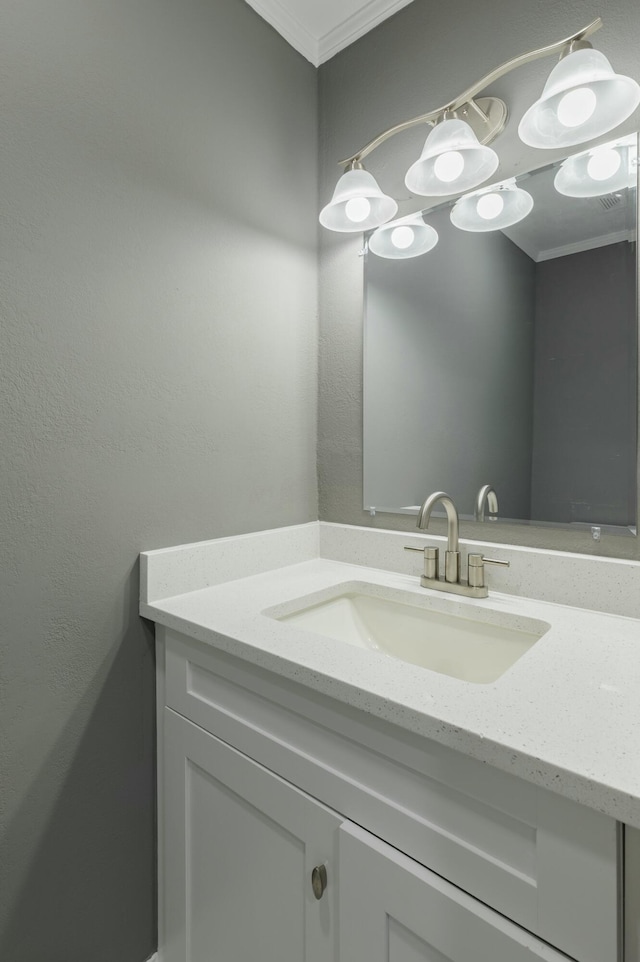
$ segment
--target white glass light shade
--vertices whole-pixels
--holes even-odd
[[[636,185],[638,157],[635,136],[625,141],[604,145],[569,158],[563,162],[554,179],[554,186],[559,193],[571,197],[594,197],[608,194]]]
[[[383,194],[374,177],[368,172],[362,169],[353,169],[345,172],[338,181],[331,202],[322,209],[319,219],[322,225],[331,230],[341,232],[362,232],[377,227],[392,218],[397,213],[397,203],[390,197]]]
[[[456,203],[451,211],[450,218],[454,226],[463,230],[475,232],[484,232],[498,230],[511,226],[524,219],[533,209],[533,199],[529,193],[513,184],[503,184],[461,197]]]
[[[547,148],[576,145],[604,134],[616,127],[631,115],[640,102],[640,86],[631,78],[616,74],[605,56],[595,49],[581,49],[569,54],[553,68],[540,98],[525,113],[519,125],[518,132],[522,142],[534,147]]]
[[[406,187],[414,193],[425,196],[443,196],[472,188],[482,183],[496,171],[499,162],[497,154],[489,147],[481,145],[471,127],[464,121],[452,118],[437,124],[429,134],[420,157],[409,169],[405,178]]]
[[[378,228],[370,237],[368,243],[369,251],[381,257],[393,259],[404,259],[419,256],[431,250],[438,243],[438,235],[435,229],[425,223],[420,214],[416,214],[392,222]]]

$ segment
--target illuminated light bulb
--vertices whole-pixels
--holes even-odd
[[[582,125],[592,116],[596,108],[597,99],[593,89],[586,87],[582,87],[570,91],[562,97],[558,105],[557,112],[558,121],[565,127],[572,128]]]
[[[587,164],[587,173],[592,180],[599,181],[603,181],[609,179],[617,173],[622,163],[620,152],[612,148],[604,148],[595,152],[590,158]]]
[[[415,236],[414,231],[411,227],[404,225],[395,228],[391,234],[391,243],[398,249],[404,250],[410,247],[414,240]]]
[[[345,213],[347,218],[354,223],[360,223],[367,219],[371,211],[371,205],[369,200],[364,197],[357,197],[349,200],[345,206]]]
[[[494,219],[500,215],[504,208],[504,200],[500,193],[489,193],[481,196],[477,202],[476,209],[479,216],[485,220],[490,220]]]
[[[463,155],[457,151],[446,151],[437,157],[434,164],[434,172],[436,177],[442,182],[449,183],[457,179],[463,171],[465,163]]]

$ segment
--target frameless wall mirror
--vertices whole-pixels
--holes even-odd
[[[418,221],[435,230],[438,241],[420,256],[390,259],[368,250],[365,257],[364,428],[364,507],[411,514],[430,491],[447,490],[463,517],[474,518],[479,491],[488,483],[496,490],[499,519],[566,525],[609,526],[612,531],[635,534],[637,489],[638,327],[636,228],[637,196],[637,136],[624,141],[634,158],[633,179],[611,178],[612,155],[594,163],[588,154],[520,176],[510,187],[523,189],[534,201],[530,214],[514,225],[492,230],[460,225],[467,213],[448,204],[426,210]],[[474,212],[487,222],[498,215],[486,200]],[[491,498],[484,520],[495,520],[495,504]],[[602,184],[585,188],[585,180]],[[404,234],[393,241],[405,245]]]

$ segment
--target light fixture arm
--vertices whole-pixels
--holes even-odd
[[[521,55],[497,67],[447,104],[434,110],[393,126],[376,137],[355,154],[339,162],[341,167],[359,163],[385,141],[398,134],[415,126],[426,124],[433,124],[447,111],[455,112],[466,104],[476,107],[474,98],[487,87],[516,68],[536,60],[562,52],[572,44],[586,39],[602,27],[604,21],[599,17],[583,29],[560,41]]]

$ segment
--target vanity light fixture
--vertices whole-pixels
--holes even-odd
[[[381,257],[391,259],[406,259],[422,255],[435,247],[439,239],[437,231],[432,227],[424,222],[420,213],[396,220],[378,228],[369,238],[368,247],[371,252]]]
[[[519,125],[518,132],[522,142],[537,148],[548,148],[572,146],[596,138],[614,129],[631,115],[640,102],[640,86],[631,78],[616,74],[605,56],[593,48],[587,40],[574,41],[549,76],[540,98],[525,113]]]
[[[384,223],[396,214],[398,206],[395,200],[382,192],[374,177],[364,169],[361,163],[353,161],[339,180],[330,203],[323,208],[320,215],[320,223],[326,228],[340,232],[361,232],[375,228]]]
[[[638,156],[636,137],[635,135],[577,154],[564,161],[554,179],[554,186],[559,193],[571,197],[594,197],[601,196],[634,186],[637,180]]]
[[[498,156],[490,147],[480,144],[471,126],[463,119],[445,117],[432,130],[427,137],[421,156],[409,169],[405,178],[406,187],[414,193],[426,196],[442,196],[473,188],[487,180],[497,169],[499,162]]]
[[[454,226],[460,229],[473,232],[484,232],[504,229],[521,221],[531,212],[534,203],[531,194],[516,185],[514,178],[504,182],[461,197],[455,204],[449,217]]]
[[[603,25],[598,17],[591,24],[565,39],[519,56],[499,66],[445,105],[389,128],[340,164],[344,169],[331,201],[320,213],[320,222],[329,229],[344,232],[366,231],[380,226],[395,216],[398,206],[393,199],[383,194],[373,177],[362,168],[362,161],[386,140],[415,126],[429,124],[432,128],[420,157],[408,170],[405,183],[412,192],[425,196],[441,196],[455,194],[477,187],[491,177],[498,165],[498,156],[487,145],[505,128],[508,113],[506,105],[496,97],[480,97],[481,92],[514,69],[541,58],[559,54],[562,58],[549,77],[541,98],[526,112],[519,126],[520,139],[531,146],[553,148],[581,143],[602,135],[627,119],[640,102],[640,86],[631,78],[616,74],[605,56],[592,48],[587,39]],[[486,212],[490,210],[490,201],[482,201]]]

